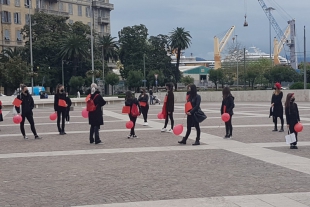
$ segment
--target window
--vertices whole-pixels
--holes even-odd
[[[11,23],[11,12],[6,11],[2,11],[2,16],[1,14],[2,22],[3,23]]]
[[[68,10],[70,15],[74,14],[73,13],[73,5],[70,3],[68,3]]]
[[[63,8],[63,2],[59,2],[59,11],[64,11]]]
[[[10,31],[6,29],[5,32],[5,40],[10,40]]]
[[[17,29],[16,34],[17,41],[22,41],[22,35],[20,30],[18,30]]]
[[[21,24],[21,14],[19,12],[15,12],[17,13],[14,13],[14,23],[17,24]]]
[[[101,25],[100,28],[100,32],[103,33],[104,33],[104,25]]]
[[[25,24],[28,25],[29,23],[29,14],[25,14]]]
[[[71,24],[73,24],[73,20],[69,20],[69,24],[73,25]]]
[[[36,0],[36,8],[41,8],[41,1],[40,0]]]
[[[29,5],[31,9],[32,8],[31,1],[32,0],[24,0],[24,4],[26,8],[29,8]]]
[[[90,17],[90,7],[87,6],[86,9],[86,17]]]
[[[1,1],[3,5],[10,5],[10,0],[3,0]]]
[[[16,7],[20,7],[20,0],[15,0],[15,5]]]
[[[80,5],[78,5],[78,16],[82,16],[82,6]]]

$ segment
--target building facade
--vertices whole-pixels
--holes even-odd
[[[114,9],[114,5],[110,4],[109,0],[60,0],[0,0],[1,23],[0,44],[1,51],[3,48],[21,46],[25,44],[22,36],[21,31],[25,24],[29,23],[29,13],[32,14],[40,12],[68,17],[68,23],[73,23],[77,21],[80,21],[91,26],[91,9],[93,12],[93,28],[100,35],[106,35],[110,34],[110,12]]]

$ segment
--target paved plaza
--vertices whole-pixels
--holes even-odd
[[[291,150],[285,143],[285,133],[272,132],[273,127],[272,118],[268,119],[270,103],[237,103],[234,110],[233,123],[234,128],[232,141],[221,138],[225,135],[224,123],[220,119],[220,103],[203,103],[202,108],[208,117],[202,124],[201,146],[192,146],[196,136],[194,128],[187,144],[182,146],[177,143],[182,137],[172,133],[160,133],[164,120],[157,120],[157,113],[161,111],[161,105],[150,106],[149,117],[149,126],[142,126],[144,120],[138,119],[136,129],[137,139],[127,139],[129,131],[125,126],[128,116],[121,113],[122,104],[108,105],[104,107],[104,116],[105,124],[100,131],[102,145],[89,144],[89,129],[88,120],[81,117],[82,106],[75,107],[71,114],[70,124],[66,126],[67,135],[62,136],[58,135],[56,123],[49,120],[49,115],[53,112],[52,108],[42,108],[33,110],[38,134],[44,138],[36,141],[31,133],[29,123],[25,127],[29,140],[24,140],[17,125],[13,124],[11,108],[4,109],[4,122],[0,122],[0,207],[66,207],[70,206],[89,207],[151,207],[155,206],[166,207],[198,207],[202,206],[213,207],[305,207],[310,205],[310,103],[297,103],[304,129],[299,135],[298,150]],[[175,124],[186,124],[183,102],[175,105]]]

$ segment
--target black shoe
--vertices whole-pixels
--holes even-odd
[[[185,146],[186,142],[186,140],[183,136],[183,139],[180,141],[177,142],[180,144],[184,144]]]
[[[66,132],[63,131],[63,133],[62,131],[63,135],[66,135]]]
[[[298,147],[296,145],[292,147],[295,147],[292,149],[298,149]]]
[[[227,133],[224,137],[224,139],[230,138],[230,137]]]
[[[90,139],[90,144],[93,144],[94,143],[94,139]]]
[[[272,130],[274,132],[279,131],[275,128],[276,129]]]
[[[95,144],[99,144],[103,142],[100,140],[98,141],[96,141]]]
[[[292,145],[291,144],[290,149],[294,149],[294,145]]]
[[[280,132],[284,132],[283,126],[279,131]]]
[[[36,134],[35,139],[41,139],[43,138],[39,136],[37,135]]]
[[[194,145],[192,146],[199,145],[201,144],[199,143],[201,142],[197,141],[191,145]]]

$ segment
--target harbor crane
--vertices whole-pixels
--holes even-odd
[[[279,56],[282,50],[284,45],[286,44],[288,37],[290,33],[290,25],[288,25],[284,33],[284,35],[280,41],[279,43],[276,37],[274,39],[274,64],[277,65],[281,64],[280,59],[279,61]]]
[[[228,41],[228,40],[232,34],[235,28],[235,26],[232,26],[227,32],[224,37],[219,44],[219,38],[215,36],[214,39],[214,59],[215,63],[214,65],[214,69],[218,69],[221,68],[221,53],[223,50]]]
[[[290,20],[288,21],[289,27],[290,40],[287,39],[288,33],[287,29],[285,33],[284,33],[279,26],[277,22],[271,13],[269,8],[268,8],[263,0],[258,0],[258,1],[266,15],[269,20],[270,23],[273,27],[280,41],[279,44],[283,44],[282,46],[276,46],[274,47],[278,47],[274,53],[274,55],[279,55],[280,51],[281,53],[280,47],[282,50],[284,43],[288,46],[290,50],[290,64],[292,68],[297,69],[296,53],[295,42],[295,35],[296,37],[295,28],[295,20]],[[277,56],[274,59],[274,61],[279,60]],[[278,42],[273,42],[276,43]]]

